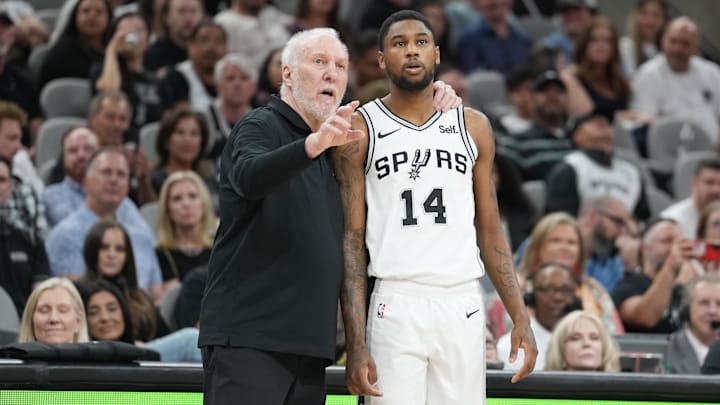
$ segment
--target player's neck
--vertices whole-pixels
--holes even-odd
[[[391,85],[391,89],[390,93],[382,99],[383,102],[392,113],[418,126],[426,122],[436,111],[433,105],[433,89],[431,85],[418,92],[410,92],[403,90]]]

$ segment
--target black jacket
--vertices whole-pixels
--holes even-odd
[[[324,153],[314,160],[309,159],[305,151],[305,138],[311,131],[299,115],[280,99],[274,96],[266,106],[252,111],[234,129],[222,154],[220,166],[220,222],[209,264],[208,281],[203,300],[200,318],[200,346],[216,345],[251,348],[334,360],[337,304],[343,269],[342,252],[342,205],[328,154]]]

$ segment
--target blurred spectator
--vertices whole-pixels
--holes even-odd
[[[359,26],[359,30],[372,29],[379,29],[385,19],[395,12],[408,8],[412,5],[412,0],[369,0],[365,2],[366,6],[360,17]]]
[[[289,38],[287,27],[293,22],[293,17],[268,4],[266,0],[232,0],[230,7],[216,15],[214,21],[224,27],[228,37],[228,51],[232,53],[238,53],[247,59],[253,70],[259,71],[263,61],[272,50],[283,46]]]
[[[113,285],[104,280],[97,280],[83,285],[83,296],[87,312],[88,330],[91,338],[96,340],[120,341],[141,346],[159,353],[161,362],[201,362],[200,351],[197,347],[198,330],[194,328],[186,328],[169,334],[163,337],[146,342],[136,340],[132,334],[132,319],[128,316],[129,311],[125,296]]]
[[[13,168],[13,187],[9,198],[4,201],[2,215],[8,223],[14,226],[29,237],[33,244],[41,242],[47,227],[44,212],[44,208],[37,193],[31,185],[25,182],[21,173],[17,173],[17,168]],[[0,101],[0,154],[12,161],[21,149],[21,137],[22,127],[26,122],[26,114],[13,103]]]
[[[636,0],[633,10],[629,16],[626,33],[620,40],[619,47],[622,63],[623,73],[628,77],[632,76],[636,69],[638,67],[659,53],[662,33],[669,18],[668,6],[666,0]]]
[[[209,137],[208,127],[204,116],[198,112],[182,109],[178,109],[168,113],[161,123],[156,142],[156,150],[159,157],[159,161],[156,167],[150,174],[152,185],[156,193],[159,193],[165,180],[172,174],[179,171],[193,171],[205,179],[212,191],[217,192],[217,183],[210,174],[210,169],[204,159]]]
[[[597,5],[596,0],[558,0],[556,3],[556,9],[560,15],[561,23],[561,30],[553,32],[539,41],[544,45],[557,48],[561,50],[564,56],[566,64],[574,60],[574,56],[575,43],[580,35],[590,24],[594,15],[597,11]]]
[[[247,61],[241,54],[236,57],[244,60],[243,65],[249,70],[257,72],[257,78],[258,88],[252,102],[252,107],[260,107],[265,105],[269,100],[271,95],[275,94],[279,94],[280,85],[282,81],[281,60],[281,56],[282,48],[276,48],[270,52],[264,61],[260,69],[255,70],[253,65],[247,63]]]
[[[466,85],[465,76],[461,70],[449,64],[445,64],[441,63],[436,69],[436,75],[437,79],[446,83],[455,91],[456,95],[462,99],[465,97],[466,89]]]
[[[527,236],[532,228],[534,219],[538,213],[522,187],[522,179],[517,169],[509,158],[499,153],[495,155],[491,176],[496,190],[501,219],[504,231],[513,250],[517,248]]]
[[[716,201],[707,205],[701,214],[698,223],[696,238],[698,242],[704,242],[715,247],[720,246],[720,201]],[[705,272],[710,273],[720,274],[720,262],[714,258],[706,260],[699,258],[696,264],[698,271],[698,275]]]
[[[16,310],[21,314],[34,283],[45,278],[50,274],[47,256],[43,245],[39,243],[34,245],[27,235],[5,220],[4,214],[0,214],[0,252],[4,252],[0,256],[0,287],[5,290],[12,299]],[[12,194],[13,182],[11,172],[11,161],[6,157],[0,154],[0,209]]]
[[[195,173],[191,171],[180,171],[172,174],[164,183],[160,194],[157,224],[158,240],[155,249],[161,269],[166,290],[172,286],[183,281],[186,275],[192,270],[199,267],[206,267],[209,261],[213,238],[217,225],[217,219],[213,211],[209,192],[202,179]]]
[[[342,33],[344,31],[340,25],[339,14],[339,0],[300,0],[295,15],[295,19],[288,27],[288,33],[293,34],[305,30],[316,28],[328,27],[333,28]]]
[[[657,55],[638,68],[632,82],[633,92],[632,108],[656,116],[675,116],[693,121],[703,129],[715,144],[720,136],[718,121],[720,117],[720,68],[714,63],[697,56],[699,49],[699,31],[695,23],[687,17],[679,17],[669,23],[663,35],[662,44],[662,54]]]
[[[413,3],[413,8],[428,18],[435,36],[435,42],[441,51],[441,63],[455,65],[458,63],[455,48],[455,42],[451,32],[448,18],[445,12],[444,4],[444,0],[418,0]]]
[[[11,44],[9,49],[5,50],[8,56],[8,60],[15,64],[26,66],[30,55],[33,49],[48,42],[50,35],[47,25],[36,15],[35,11],[29,2],[17,0],[8,0],[0,3],[0,15],[4,16],[13,26],[13,33],[14,43]]]
[[[531,67],[527,64],[520,64],[505,75],[505,82],[508,93],[508,98],[512,106],[514,107],[512,112],[500,117],[500,122],[505,130],[511,135],[524,132],[531,128],[533,119],[534,107],[532,93],[536,76]]]
[[[130,101],[122,91],[107,91],[98,93],[90,102],[88,114],[88,128],[98,136],[99,147],[126,145],[123,150],[130,164],[131,170],[130,191],[128,196],[140,206],[156,200],[157,196],[152,186],[149,175],[150,169],[149,161],[143,152],[138,149],[138,131],[129,131],[130,125]]]
[[[83,281],[107,280],[120,289],[127,300],[133,327],[133,335],[137,340],[148,341],[167,334],[169,330],[162,318],[152,299],[146,292],[139,288],[135,264],[134,249],[127,232],[120,223],[112,219],[102,219],[94,224],[88,231],[84,239],[82,250],[85,266]]]
[[[540,264],[540,268],[532,276],[533,292],[526,295],[526,303],[531,309],[531,328],[535,337],[538,351],[535,365],[540,371],[545,365],[545,355],[550,343],[552,331],[560,320],[573,308],[579,305],[574,295],[577,285],[569,267],[555,263]],[[507,333],[498,340],[497,347],[499,359],[503,361],[508,361],[511,345],[511,334]],[[518,370],[523,363],[524,353],[520,349],[515,363],[506,362],[505,369],[510,370]]]
[[[613,117],[609,111],[595,109],[590,113],[577,117],[570,124],[569,134],[578,150],[566,155],[561,163],[558,163],[546,177],[547,195],[546,212],[563,211],[576,215],[583,202],[594,197],[608,195],[618,199],[637,219],[646,220],[650,214],[643,178],[637,166],[613,155],[615,130],[611,124]]]
[[[135,264],[139,286],[157,298],[162,294],[161,273],[153,248],[155,240],[153,231],[144,220],[138,220],[133,217],[119,218],[118,207],[127,196],[129,177],[128,162],[122,149],[115,147],[106,147],[93,154],[88,162],[84,182],[86,197],[85,203],[54,227],[50,233],[46,242],[46,247],[51,264],[52,274],[78,278],[83,274],[84,268],[82,253],[82,238],[94,223],[103,218],[117,218],[123,225],[129,234],[135,251]]]
[[[716,201],[720,201],[720,159],[716,158],[709,158],[701,161],[695,170],[691,185],[691,196],[679,201],[668,207],[660,213],[660,217],[674,220],[680,227],[682,231],[682,235],[687,238],[694,238],[697,233],[697,229],[700,213],[710,204]]]
[[[670,220],[661,220],[647,228],[642,240],[642,267],[640,272],[626,272],[623,278],[612,292],[612,296],[623,320],[627,332],[658,333],[671,333],[679,327],[678,314],[682,285],[689,280],[687,275],[691,273],[689,261],[694,258],[694,246],[691,240],[683,238],[676,223]]]
[[[250,68],[244,58],[236,54],[229,54],[216,63],[214,69],[214,78],[217,88],[218,97],[213,101],[205,113],[209,125],[210,137],[208,144],[208,158],[219,158],[233,127],[252,109],[251,102],[258,88],[257,79],[257,73]]]
[[[86,196],[83,184],[88,160],[99,148],[96,135],[87,128],[79,127],[68,130],[62,137],[62,150],[53,171],[54,180],[50,180],[52,184],[45,188],[42,198],[46,208],[46,215],[48,224],[53,227],[85,203]],[[133,202],[127,196],[119,206],[117,216],[121,218],[134,217],[136,221],[142,220],[142,216]]]
[[[456,47],[459,51],[460,66],[466,74],[477,70],[491,70],[498,71],[504,74],[509,72],[512,68],[526,60],[532,45],[532,39],[518,27],[512,24],[510,20],[512,4],[512,0],[482,0],[477,3],[482,16],[476,23],[459,33]]]
[[[572,140],[565,134],[565,124],[567,117],[568,102],[566,86],[554,70],[541,73],[534,81],[531,94],[531,99],[533,115],[532,126],[527,131],[511,136],[498,136],[496,141],[498,146],[498,151],[508,155],[518,167],[524,181],[545,179],[554,167],[559,163],[574,149]]]
[[[711,324],[715,322],[720,322],[720,276],[707,274],[699,277],[688,283],[684,289],[684,294],[680,317],[683,322],[683,327],[671,335],[666,360],[670,367],[670,372],[680,374],[699,374],[701,366],[704,362],[711,345],[720,337],[720,331]]]
[[[637,256],[639,248],[637,238],[637,227],[629,211],[619,200],[609,196],[600,196],[584,201],[580,211],[579,221],[584,243],[588,250],[587,255],[588,260],[585,266],[585,273],[599,282],[608,292],[612,292],[625,273],[626,269],[631,270],[636,267],[626,265],[625,256]]]
[[[15,41],[16,31],[11,19],[0,11],[0,100],[14,103],[29,117],[29,121],[24,119],[21,127],[25,128],[23,135],[23,143],[28,147],[32,147],[37,132],[43,121],[41,109],[39,103],[39,93],[28,70],[20,63],[12,63],[9,53]]]
[[[107,91],[121,91],[127,95],[132,109],[131,128],[137,131],[144,124],[157,121],[161,118],[162,111],[157,86],[157,80],[153,74],[145,69],[143,63],[143,55],[148,46],[148,33],[145,21],[138,13],[130,13],[120,16],[115,20],[112,32],[112,36],[106,48],[103,64],[96,64],[91,70],[92,93]]]
[[[623,324],[607,289],[594,278],[588,275],[588,265],[592,266],[594,258],[588,261],[588,252],[593,243],[585,239],[579,223],[576,219],[565,213],[559,212],[545,215],[536,225],[523,252],[518,251],[516,255],[519,259],[518,272],[519,279],[523,280],[532,276],[543,263],[558,263],[571,269],[574,278],[579,287],[575,292],[575,296],[580,300],[583,309],[599,316],[608,330],[615,334],[620,334],[624,332]],[[525,290],[530,291],[532,286],[527,284]]]
[[[603,17],[595,17],[587,28],[581,31],[577,39],[573,63],[562,71],[562,77],[568,89],[568,104],[570,117],[589,113],[594,109],[601,109],[613,115],[617,112],[627,110],[630,97],[630,90],[629,85],[621,71],[617,32],[610,21]]]
[[[198,327],[202,299],[208,278],[208,271],[207,267],[200,267],[192,270],[186,274],[182,282],[181,288],[177,298],[173,315],[178,328],[191,327]]]
[[[42,89],[46,83],[54,79],[67,77],[82,78],[89,78],[90,66],[102,61],[112,14],[111,8],[108,0],[80,0],[75,3],[66,25],[57,40],[53,42],[43,61],[40,72],[38,89]]]
[[[381,81],[386,85],[387,79],[384,70],[380,68],[378,60],[378,32],[374,29],[368,29],[355,35],[351,44],[351,67],[349,85],[352,93],[355,97],[362,92],[364,87]]]
[[[81,298],[76,288],[71,281],[63,278],[50,278],[37,285],[30,295],[22,316],[18,341],[22,343],[27,342],[39,342],[49,344],[75,343],[88,342],[88,335],[85,312]]]
[[[154,71],[180,63],[188,58],[188,45],[191,40],[191,36],[205,16],[201,0],[163,0],[161,11],[161,18],[163,26],[163,36],[155,40],[145,52],[143,63],[146,69]]]
[[[595,371],[620,372],[619,356],[620,357],[618,344],[596,315],[583,311],[574,311],[566,316],[556,325],[547,353],[546,362],[544,370],[551,371]]]
[[[490,327],[486,325],[485,334],[485,346],[486,361],[490,361],[494,362],[501,361],[498,354],[497,347],[497,342],[494,334]]]
[[[208,20],[199,24],[194,30],[187,45],[189,59],[182,62],[171,68],[159,83],[159,91],[163,106],[167,110],[180,106],[190,108],[195,111],[203,113],[207,111],[213,99],[217,94],[216,87],[217,83],[214,79],[214,66],[226,53],[227,49],[226,45],[227,39],[224,29],[219,25]]]

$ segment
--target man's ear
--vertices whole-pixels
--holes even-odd
[[[386,69],[386,67],[384,59],[384,55],[382,51],[378,51],[378,53],[377,57],[378,63],[381,69]]]
[[[291,74],[292,70],[290,66],[288,65],[283,65],[282,68],[282,79],[284,84],[289,85],[291,81]]]

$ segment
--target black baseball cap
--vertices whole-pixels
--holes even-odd
[[[555,85],[559,87],[564,91],[566,90],[566,85],[555,70],[546,70],[538,75],[535,79],[533,86],[533,90],[542,90],[546,89],[549,85]]]
[[[574,8],[587,8],[593,11],[593,12],[597,10],[597,4],[596,0],[558,0],[556,3],[556,10],[559,12],[569,9]]]
[[[599,107],[595,107],[591,112],[574,117],[568,120],[567,125],[567,133],[569,137],[573,137],[575,133],[582,124],[588,121],[593,118],[598,117],[602,117],[606,118],[609,123],[612,124],[614,120],[614,111],[606,108]]]

